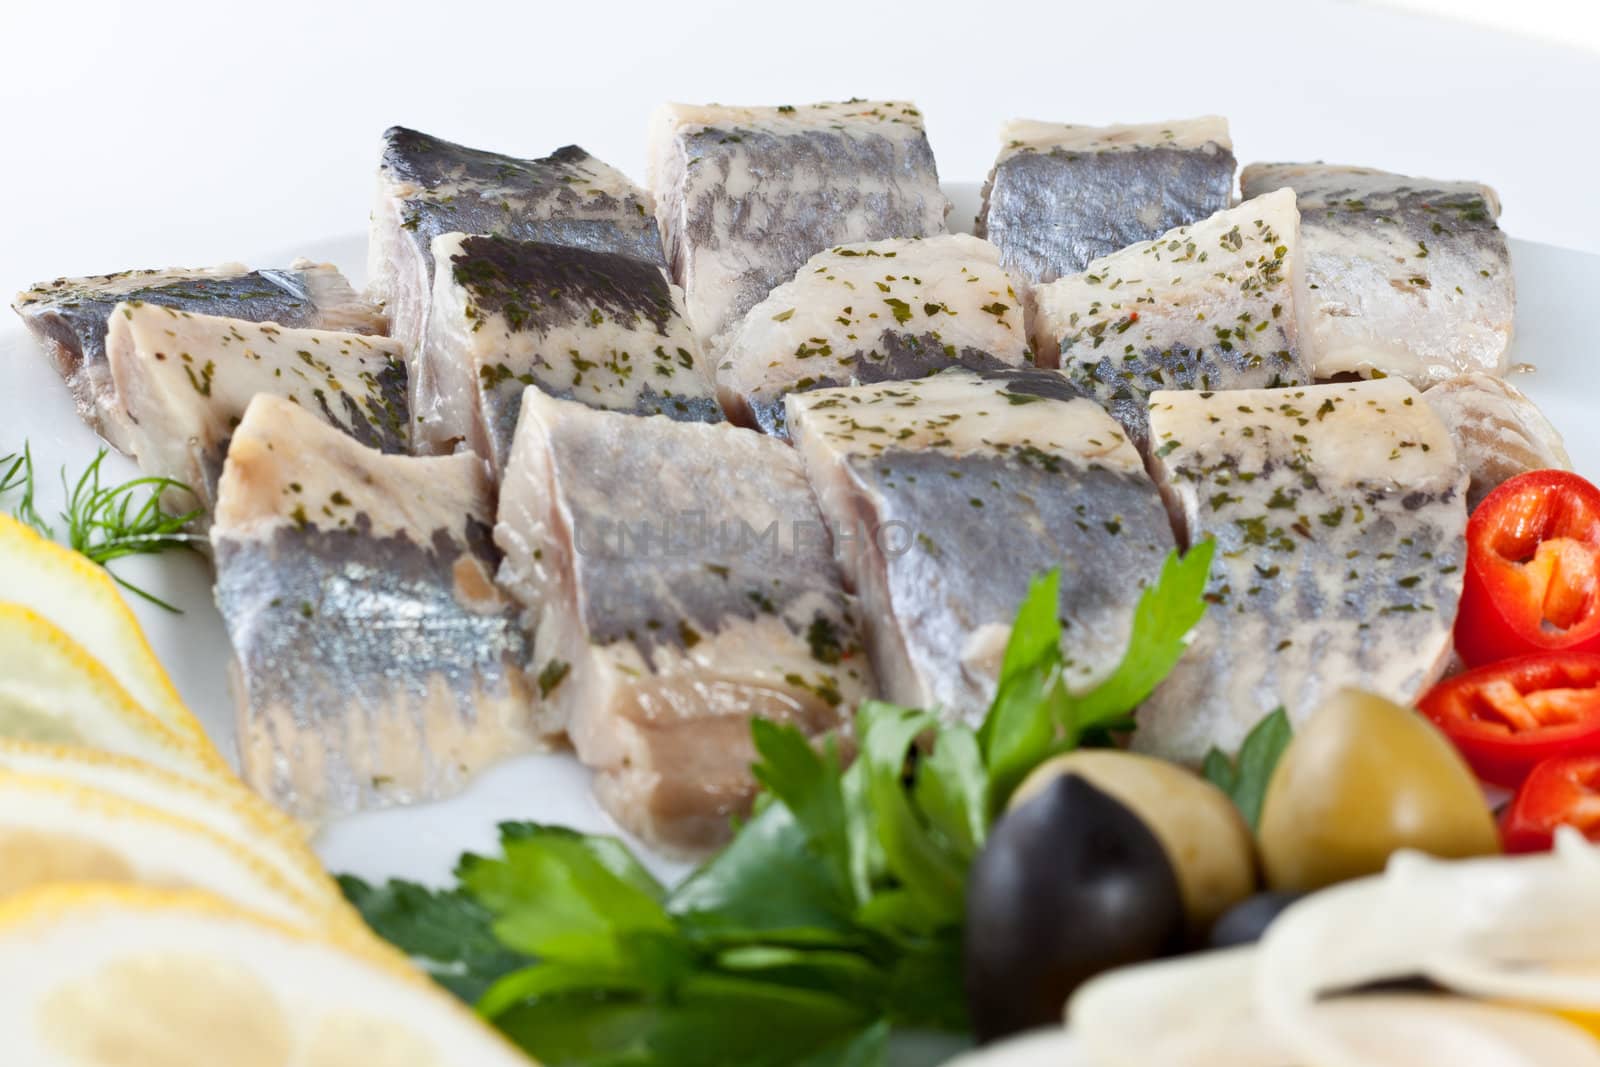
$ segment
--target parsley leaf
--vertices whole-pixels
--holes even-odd
[[[1206,756],[1203,766],[1203,775],[1230,796],[1253,831],[1258,826],[1261,810],[1268,784],[1282,754],[1292,739],[1292,728],[1285,709],[1280,707],[1260,720],[1245,738],[1236,761],[1214,747]]]
[[[407,954],[437,982],[468,1003],[474,1003],[497,978],[530,962],[527,957],[503,946],[491,931],[492,914],[464,890],[433,890],[419,884],[396,880],[377,888],[360,879],[343,874],[337,881],[345,896],[378,935]]]

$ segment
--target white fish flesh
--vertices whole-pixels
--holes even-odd
[[[1302,285],[1302,261],[1294,194],[1285,190],[1264,196],[1094,261],[1085,271],[1034,289],[1036,346],[1043,360],[1058,360],[1063,374],[1087,395],[1102,403],[1144,445],[1148,395],[1162,389],[1230,390],[1308,384],[1312,379],[1297,317]]]
[[[116,449],[131,454],[128,423],[117,400],[106,351],[107,323],[116,304],[135,301],[182,310],[284,326],[377,334],[387,333],[387,322],[376,306],[358,296],[335,266],[300,259],[284,270],[253,270],[239,263],[204,269],[137,270],[108,275],[62,279],[36,285],[16,297],[13,307],[41,343],[71,392],[81,418]]]
[[[1513,327],[1514,285],[1506,239],[1496,223],[1501,208],[1492,188],[1473,182],[1446,182],[1363,168],[1317,164],[1254,164],[1244,169],[1240,179],[1246,198],[1289,187],[1299,198],[1308,300],[1303,342],[1318,379],[1346,374],[1402,376],[1420,388],[1467,373],[1504,374]]]
[[[860,645],[856,609],[830,553],[829,538],[795,452],[783,443],[738,427],[625,415],[553,398],[529,387],[501,494],[496,540],[505,553],[501,583],[524,604],[536,640],[530,670],[540,688],[539,732],[567,731],[580,760],[597,770],[596,791],[621,824],[670,850],[699,851],[727,839],[730,817],[747,812],[755,791],[750,721],[756,717],[792,724],[814,738],[845,728],[855,703],[873,692],[871,673]]]
[[[446,234],[434,239],[435,290],[419,372],[417,433],[426,451],[447,453],[462,442],[489,460],[498,477],[507,460],[525,388],[533,384],[548,393],[607,409],[701,421],[721,421],[722,414],[696,340],[683,313],[682,296],[659,265],[611,252],[500,237]]]
[[[1112,418],[1051,371],[1008,371],[984,376],[953,369],[926,379],[796,393],[788,397],[790,429],[831,527],[849,534],[835,539],[846,575],[860,596],[874,666],[887,699],[910,706],[939,707],[947,719],[978,723],[991,701],[1011,623],[1033,577],[1060,566],[1061,604],[1069,688],[1083,690],[1105,678],[1126,650],[1135,603],[1175,544],[1169,517],[1138,453]]]
[[[255,395],[268,394],[285,399],[371,448],[390,453],[408,453],[411,436],[404,356],[396,342],[385,337],[286,327],[199,314],[135,300],[116,305],[107,334],[107,358],[133,453],[147,475],[176,479],[192,487],[202,507],[211,508],[232,434]]]
[[[289,400],[267,394],[254,399],[235,433],[220,486],[211,537],[217,569],[216,598],[236,654],[233,673],[242,774],[265,797],[302,818],[321,819],[368,808],[430,800],[454,793],[477,770],[540,741],[531,731],[532,686],[521,671],[528,652],[514,606],[494,584],[493,495],[480,461],[470,455],[430,458],[385,455],[367,448]]]
[[[784,434],[784,394],[815,388],[920,377],[957,365],[978,369],[1032,364],[1021,296],[989,243],[967,235],[945,235],[920,239],[895,239],[835,247],[811,257],[792,280],[778,287],[745,317],[718,363],[716,377],[723,404],[736,418],[769,433]]]
[[[1466,480],[1448,430],[1415,389],[1399,378],[1288,389],[1223,392],[1173,391],[1152,395],[1150,421],[1155,474],[1174,505],[1190,544],[1213,537],[1217,545],[1208,592],[1209,606],[1186,655],[1137,714],[1136,750],[1196,765],[1212,746],[1233,753],[1258,719],[1282,705],[1297,726],[1333,691],[1354,685],[1410,705],[1438,678],[1452,649],[1451,633],[1463,584]]]
[[[834,246],[897,237],[923,237],[943,233],[949,204],[942,192],[920,112],[908,102],[853,101],[791,107],[664,106],[653,119],[650,149],[650,179],[672,276],[685,289],[691,324],[714,355],[726,345],[725,334],[776,286],[792,278],[811,256]]]
[[[1531,400],[1507,380],[1479,373],[1448,380],[1425,390],[1424,399],[1451,431],[1459,458],[1468,475],[1467,505],[1470,512],[1501,483],[1519,474],[1538,469],[1572,469],[1572,463],[1559,432]]]
[[[1099,127],[1018,120],[1006,124],[1000,133],[1003,147],[985,185],[977,232],[999,246],[1002,264],[1032,284],[1085,270],[1091,261],[1182,225],[1196,222],[1231,206],[1236,165],[1226,120],[1218,115],[1185,120]]]
[[[400,126],[385,131],[376,202],[371,217],[368,256],[369,289],[390,314],[393,335],[412,353],[422,345],[433,278],[432,239],[446,233],[494,234],[622,254],[664,265],[651,198],[623,174],[576,146],[566,146],[541,159],[526,159],[470,148]]]

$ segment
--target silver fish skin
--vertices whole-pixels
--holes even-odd
[[[976,232],[999,246],[1002,265],[1033,284],[1084,271],[1092,261],[1182,225],[1193,223],[1231,206],[1236,163],[1226,120],[1218,115],[1163,122],[1099,127],[1016,120],[1001,129],[1002,149],[985,184]]]
[[[436,261],[433,302],[421,358],[417,434],[426,452],[447,453],[463,442],[489,461],[497,479],[505,468],[526,386],[604,409],[714,423],[723,418],[699,345],[684,316],[682,292],[670,284],[662,266],[615,253],[493,236],[446,234],[434,239],[432,251]]]
[[[212,508],[230,440],[255,395],[269,394],[289,401],[367,446],[388,453],[409,453],[411,434],[404,355],[397,342],[385,337],[286,327],[194,313],[134,300],[115,306],[107,333],[107,358],[119,403],[128,424],[130,448],[146,475],[175,479],[191,487],[202,509]],[[176,490],[169,502],[175,510],[188,511],[197,501]]]
[[[1307,295],[1303,344],[1319,380],[1344,375],[1403,377],[1422,388],[1469,372],[1504,375],[1513,328],[1515,292],[1507,242],[1496,222],[1501,209],[1495,191],[1479,183],[1418,178],[1365,168],[1316,164],[1257,164],[1246,167],[1240,178],[1245,197],[1292,187],[1300,202]]]
[[[1141,448],[1145,446],[1148,396],[1161,389],[1223,390],[1301,385],[1313,381],[1297,310],[1301,306],[1303,262],[1294,193],[1284,190],[1260,197],[1092,262],[1086,270],[1033,289],[1035,344],[1041,355],[1058,358],[1061,371],[1086,394],[1101,403],[1127,428]]]
[[[838,246],[811,257],[792,280],[778,287],[744,317],[717,366],[716,378],[723,405],[738,421],[784,437],[784,395],[789,392],[850,384],[921,377],[958,364],[977,370],[1032,365],[1022,292],[999,264],[995,247],[970,235],[943,235],[918,239],[898,239]]]
[[[181,310],[298,328],[325,329],[377,335],[387,333],[387,321],[376,306],[357,294],[336,267],[301,259],[286,269],[251,269],[237,262],[199,269],[132,270],[108,275],[58,279],[38,284],[16,296],[13,307],[37,338],[72,393],[80,417],[112,446],[131,455],[130,427],[116,396],[106,350],[107,322],[118,303],[135,301]]]
[[[1469,512],[1502,483],[1519,474],[1542,469],[1572,470],[1572,462],[1560,434],[1534,402],[1505,379],[1477,373],[1444,381],[1424,391],[1423,398],[1450,430],[1459,458],[1470,479],[1466,498]]]
[[[659,110],[652,122],[649,173],[673,280],[685,289],[691,323],[713,356],[726,347],[726,334],[775,287],[792,278],[810,257],[833,246],[899,237],[924,237],[944,233],[949,203],[942,191],[920,112],[908,102],[855,101],[790,107],[734,107],[669,104]]]
[[[384,455],[363,446],[287,399],[263,394],[252,402],[235,434],[221,482],[211,538],[217,568],[216,599],[235,651],[233,670],[242,775],[261,795],[303,819],[320,820],[361,810],[437,799],[455,793],[480,769],[543,741],[531,729],[534,687],[521,671],[528,652],[513,603],[494,585],[493,494],[479,460],[469,455],[429,458]]]
[[[790,429],[829,524],[842,533],[835,541],[846,576],[861,598],[872,661],[887,699],[910,706],[938,707],[946,720],[978,724],[992,700],[1009,629],[1032,578],[1061,567],[1060,602],[1069,689],[1083,692],[1105,678],[1126,652],[1136,601],[1175,544],[1168,513],[1137,452],[1115,421],[1053,371],[1008,371],[985,375],[959,369],[922,379],[789,394]]]
[[[543,158],[527,159],[471,148],[399,126],[386,130],[369,235],[368,262],[369,290],[384,306],[393,324],[393,333],[411,353],[422,345],[433,282],[432,239],[448,232],[492,234],[622,254],[665,266],[651,196],[622,173],[576,146],[566,146]]]
[[[1466,484],[1449,431],[1414,388],[1399,378],[1278,390],[1157,393],[1150,399],[1154,470],[1191,543],[1214,537],[1217,546],[1208,589],[1209,606],[1178,666],[1138,711],[1134,750],[1195,766],[1213,747],[1232,753],[1259,719],[1281,705],[1298,727],[1327,696],[1344,687],[1360,687],[1410,705],[1441,675],[1451,652],[1465,554]]]
[[[595,769],[597,797],[621,824],[669,852],[697,853],[727,840],[730,817],[748,812],[755,790],[750,722],[757,717],[794,725],[814,739],[846,729],[851,708],[876,690],[859,638],[859,616],[830,552],[828,534],[794,451],[781,442],[734,426],[625,415],[554,398],[529,387],[501,494],[496,540],[505,553],[500,582],[523,604],[535,644],[528,674],[537,677],[542,697],[536,726],[543,733],[566,731],[580,760]]]

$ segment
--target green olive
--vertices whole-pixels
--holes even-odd
[[[1262,810],[1260,848],[1269,886],[1276,891],[1303,892],[1382,871],[1392,853],[1406,847],[1448,859],[1497,853],[1499,846],[1495,825],[1481,789],[1464,760],[1436,728],[1417,713],[1366,691],[1344,690],[1325,702],[1297,733],[1281,759],[1269,783]]]
[[[1257,881],[1255,853],[1250,831],[1229,797],[1211,783],[1172,763],[1146,756],[1108,749],[1078,751],[1044,762],[1021,785],[1010,803],[1015,806],[1034,796],[1059,775],[1078,774],[1137,814],[1150,828],[1166,852],[1180,884],[1189,932],[1200,937],[1222,913],[1255,892]]]

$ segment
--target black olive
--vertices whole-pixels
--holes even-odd
[[[969,877],[965,929],[965,985],[970,1016],[978,1041],[985,1042],[1038,1026],[1060,1024],[1067,999],[1081,983],[1108,969],[1169,954],[1181,946],[1185,923],[1182,896],[1174,870],[1155,834],[1132,811],[1076,774],[1055,779],[1036,796],[1008,813],[995,825]]]
[[[1236,905],[1221,916],[1212,927],[1208,940],[1208,948],[1223,949],[1247,945],[1259,941],[1267,929],[1289,906],[1302,899],[1303,894],[1286,892],[1263,892],[1254,895]]]

